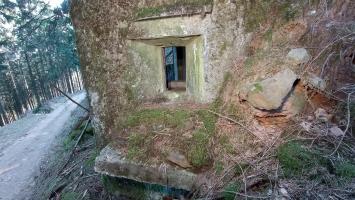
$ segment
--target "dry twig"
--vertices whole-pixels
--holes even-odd
[[[261,141],[263,141],[262,138],[261,138],[257,135],[251,130],[241,123],[231,118],[218,113],[210,110],[207,110],[207,111],[220,117],[228,120],[238,125],[249,132],[251,134],[256,137]]]
[[[346,130],[345,128],[344,133],[342,137],[334,151],[328,156],[330,156],[334,155],[338,150],[343,141],[345,137],[347,132],[348,132],[350,125],[351,118],[350,103],[352,94],[355,93],[355,91],[353,91],[349,93],[347,99],[347,121]]]

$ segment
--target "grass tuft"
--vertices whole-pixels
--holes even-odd
[[[136,159],[144,158],[146,154],[147,149],[147,145],[146,145],[148,141],[147,135],[143,134],[135,133],[133,133],[129,136],[128,141],[128,149],[127,158],[131,160]]]
[[[308,171],[310,168],[314,166],[319,162],[315,155],[309,151],[303,148],[299,143],[293,142],[288,142],[288,143],[281,145],[278,150],[277,155],[277,156],[284,171],[284,176],[289,177],[295,175],[300,175],[306,170]]]
[[[345,163],[342,163],[336,166],[336,174],[341,177],[346,178],[355,178],[355,165],[348,162],[343,162]]]
[[[207,134],[212,135],[215,131],[215,125],[217,120],[217,116],[212,113],[211,113],[206,110],[199,110],[197,113],[199,117],[202,121],[204,125],[205,130],[206,128],[206,133],[209,133]]]
[[[231,182],[233,183],[229,183],[224,189],[223,194],[223,198],[226,200],[234,200],[236,196],[236,194],[235,193],[239,191],[241,186],[241,184],[237,182]]]
[[[63,193],[61,197],[61,200],[76,200],[80,198],[80,194],[75,192],[65,192],[67,193]]]

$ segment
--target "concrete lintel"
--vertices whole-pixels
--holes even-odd
[[[198,9],[187,10],[185,9],[177,9],[172,11],[166,12],[164,12],[159,15],[141,18],[134,20],[137,22],[141,21],[154,20],[167,18],[182,17],[197,15],[206,14],[211,14],[213,9],[213,6],[211,5],[207,5],[209,6],[204,6]]]
[[[202,35],[198,34],[194,34],[196,35],[188,35],[184,36],[180,35],[174,36],[167,36],[156,38],[150,37],[152,38],[129,38],[129,40],[139,42],[145,43],[150,45],[161,46],[175,46],[186,45],[193,39]]]

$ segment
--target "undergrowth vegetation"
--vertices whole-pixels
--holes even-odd
[[[69,150],[73,147],[84,128],[86,123],[87,123],[87,120],[85,120],[76,128],[72,130],[68,136],[67,136],[63,142],[63,145],[65,150]],[[83,141],[87,138],[89,138],[93,136],[94,134],[94,130],[90,123],[86,129],[85,128],[85,133],[84,131],[83,136],[82,142]]]
[[[283,178],[289,179],[302,180],[306,182],[318,182],[321,184],[327,185],[329,187],[343,187],[349,185],[355,177],[355,166],[353,162],[349,159],[345,157],[339,159],[335,159],[329,155],[325,155],[325,151],[318,151],[316,147],[307,148],[307,144],[303,144],[299,142],[292,141],[284,144],[279,147],[277,151],[277,158],[280,164],[283,174]]]
[[[194,167],[199,168],[208,164],[210,159],[209,154],[209,143],[215,132],[216,116],[206,110],[199,109],[195,110],[175,109],[166,109],[160,108],[158,109],[145,109],[137,111],[128,116],[122,124],[123,129],[128,130],[127,155],[127,159],[145,160],[149,159],[149,155],[154,157],[156,155],[164,157],[164,156],[170,148],[177,148],[186,155],[187,158]],[[155,144],[162,140],[166,141],[165,146],[158,150],[155,148]],[[186,137],[183,136],[187,131],[190,136]]]

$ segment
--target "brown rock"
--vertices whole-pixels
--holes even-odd
[[[167,158],[167,160],[183,168],[190,168],[192,167],[184,155],[178,152],[177,152],[171,151],[173,152],[170,152]]]

